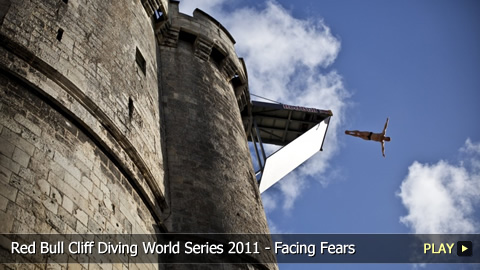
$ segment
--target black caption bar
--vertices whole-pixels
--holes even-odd
[[[480,263],[480,234],[307,234],[176,234],[126,235],[78,235],[0,234],[0,263],[44,263],[52,261],[58,263],[147,263],[166,264],[177,263],[334,263]]]

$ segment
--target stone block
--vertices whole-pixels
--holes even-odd
[[[40,193],[48,196],[50,195],[50,187],[51,187],[50,183],[43,179],[39,179],[37,182],[37,186],[39,189]]]
[[[81,174],[80,170],[73,165],[70,160],[63,156],[60,152],[56,151],[55,150],[54,157],[54,161],[56,162],[70,174],[76,179],[79,181],[81,180]]]
[[[2,154],[0,154],[0,166],[2,166],[14,173],[18,174],[20,170],[20,165],[14,161],[7,157]]]
[[[73,176],[68,172],[69,173],[65,173],[64,182],[67,184],[75,190],[77,194],[81,195],[83,197],[88,200],[89,196],[89,191],[81,184],[80,179]]]
[[[29,155],[33,155],[35,148],[33,144],[27,141],[17,134],[11,130],[5,127],[0,135],[0,139],[9,141],[12,144],[24,151]]]
[[[2,154],[7,157],[12,157],[12,155],[15,149],[15,146],[10,143],[9,141],[3,139],[1,140],[0,141],[0,154]]]
[[[58,210],[58,217],[64,222],[71,228],[75,228],[76,226],[77,218],[70,213],[65,209],[63,207],[59,207]]]
[[[6,198],[13,202],[15,202],[18,190],[8,184],[0,182],[0,195],[1,195]]]
[[[59,205],[61,205],[63,200],[63,197],[59,191],[53,187],[51,187],[50,198],[54,201]]]
[[[5,197],[0,195],[0,211],[1,211],[5,212],[7,208],[7,206],[9,199],[8,199]]]
[[[88,192],[92,192],[93,187],[93,183],[92,180],[90,180],[87,176],[83,175],[81,180],[81,184],[86,188]]]
[[[56,215],[58,212],[58,203],[52,199],[48,197],[47,197],[42,200],[42,204],[44,205],[45,209],[46,209]]]
[[[0,220],[2,220],[2,222],[0,222],[0,232],[3,233],[11,233],[14,220],[14,216],[12,214],[1,211],[0,212]]]
[[[87,226],[88,225],[88,221],[89,217],[88,217],[87,213],[86,213],[82,210],[78,208],[73,211],[73,214],[83,225]]]
[[[62,206],[68,213],[73,214],[74,208],[75,206],[73,202],[66,196],[64,196],[63,199]]]
[[[76,225],[75,229],[77,233],[82,234],[84,234],[93,233],[89,231],[86,225],[84,225],[81,221],[77,219]]]
[[[0,165],[0,182],[7,183],[9,182],[11,175],[12,172],[3,166]]]
[[[41,132],[42,132],[41,128],[35,124],[31,121],[26,118],[22,115],[21,114],[17,114],[14,116],[14,120],[21,125],[29,130],[33,133],[38,136],[41,136]]]
[[[29,155],[23,151],[16,147],[12,156],[12,160],[13,160],[25,168],[27,167],[30,159],[30,155]]]

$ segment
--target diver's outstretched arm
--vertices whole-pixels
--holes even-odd
[[[357,130],[352,131],[348,130],[347,131],[346,129],[345,134],[353,136],[357,136],[358,138],[359,134],[359,131]]]
[[[383,140],[381,143],[382,149],[382,154],[384,158],[385,156],[385,143]]]
[[[389,120],[388,116],[387,119],[382,133],[384,134],[382,135],[385,135]]]

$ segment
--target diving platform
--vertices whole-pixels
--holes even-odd
[[[249,117],[244,117],[244,124],[247,130],[248,140],[253,143],[254,150],[259,169],[256,173],[257,179],[259,183],[260,192],[262,193],[322,149],[332,114],[331,110],[323,110],[312,108],[275,103],[269,103],[256,101],[252,101],[249,110]],[[265,153],[263,144],[272,144],[281,146],[281,148],[267,157]]]

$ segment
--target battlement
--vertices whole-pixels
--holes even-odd
[[[234,48],[235,40],[224,26],[215,19],[200,9],[196,9],[193,13],[193,17],[179,12],[179,1],[170,1],[168,18],[156,23],[155,30],[158,42],[162,46],[176,48],[179,41],[186,42],[192,44],[195,56],[206,62],[210,62],[216,65],[222,73],[227,81],[231,82],[236,96],[240,111],[249,104],[248,78],[246,68],[243,59],[237,56]]]

